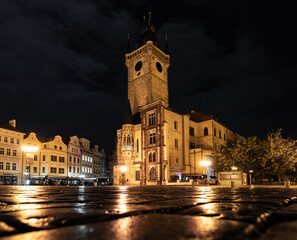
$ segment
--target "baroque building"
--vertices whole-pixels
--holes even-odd
[[[164,52],[160,49],[151,17],[150,11],[145,17],[135,51],[130,52],[129,41],[125,59],[125,63],[128,69],[128,102],[123,124],[121,129],[117,130],[117,163],[114,167],[114,184],[149,185],[159,185],[166,184],[171,181],[215,175],[212,167],[203,166],[202,161],[208,160],[214,165],[213,151],[215,146],[223,143],[235,134],[210,115],[194,111],[187,114],[183,114],[169,107],[168,86],[168,69],[170,65],[170,58],[167,41]]]
[[[4,184],[11,185],[21,184],[23,175],[22,174],[23,167],[22,158],[22,151],[21,147],[23,143],[23,138],[25,134],[16,128],[16,120],[10,120],[9,123],[0,124],[0,185]]]

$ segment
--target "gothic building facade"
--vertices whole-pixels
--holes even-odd
[[[114,167],[114,183],[132,185],[164,185],[171,181],[178,180],[184,180],[190,178],[211,175],[211,166],[207,168],[200,163],[207,159],[214,165],[213,151],[214,146],[224,143],[228,138],[232,138],[234,134],[221,123],[209,115],[194,111],[187,114],[183,114],[169,107],[168,78],[168,69],[170,65],[170,57],[167,42],[164,52],[160,49],[151,18],[151,12],[144,19],[142,30],[135,50],[131,52],[128,45],[125,61],[128,71],[128,102],[123,124],[121,129],[117,130],[117,163]]]

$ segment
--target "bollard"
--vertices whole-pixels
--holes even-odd
[[[231,187],[232,189],[235,185],[235,182],[233,181],[231,181]]]
[[[290,182],[291,181],[287,180],[285,182],[285,188],[290,188]]]

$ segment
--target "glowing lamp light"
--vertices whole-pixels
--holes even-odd
[[[121,166],[120,169],[121,172],[126,172],[127,171],[127,167],[123,166]]]
[[[233,166],[231,169],[234,171],[238,170],[237,169],[237,167]]]
[[[36,146],[22,146],[22,150],[25,152],[32,153],[34,153],[38,151],[38,147]]]
[[[200,161],[199,165],[205,167],[207,167],[211,165],[211,161],[205,160],[201,161]]]

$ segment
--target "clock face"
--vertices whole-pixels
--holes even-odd
[[[142,61],[138,61],[135,66],[135,71],[139,71],[142,67],[143,63],[142,65]]]
[[[160,72],[162,72],[162,65],[158,62],[157,61],[156,66],[157,70]]]

